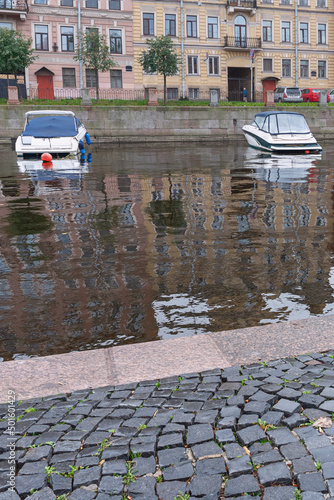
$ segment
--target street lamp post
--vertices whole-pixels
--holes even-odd
[[[182,77],[182,97],[184,100],[185,96],[185,77],[184,56],[184,11],[183,0],[181,0],[181,4],[180,5],[181,11],[180,15],[181,19],[181,57]]]

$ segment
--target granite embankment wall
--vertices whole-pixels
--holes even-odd
[[[236,107],[229,106],[213,107],[173,107],[97,106],[92,107],[74,106],[60,106],[56,109],[72,109],[85,125],[95,143],[113,143],[205,141],[237,140],[244,137],[239,127],[250,122],[256,113],[275,108],[246,106]],[[334,138],[334,107],[298,106],[285,108],[286,109],[303,113],[312,131],[318,140],[330,139]],[[55,109],[49,106],[19,106],[0,106],[0,143],[6,143],[20,134],[24,124],[24,115],[27,110]],[[238,126],[233,125],[235,120]]]

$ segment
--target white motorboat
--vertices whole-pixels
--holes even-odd
[[[39,156],[44,153],[49,153],[53,155],[65,156],[71,154],[75,155],[84,149],[83,139],[86,139],[87,144],[90,144],[90,138],[84,126],[72,111],[48,110],[44,111],[30,111],[25,114],[25,125],[22,134],[16,139],[15,150],[19,157],[26,156]]]
[[[264,151],[275,153],[302,154],[319,154],[322,150],[310,130],[305,119],[304,115],[295,112],[277,111],[269,111],[256,114],[253,121],[250,125],[244,125],[242,129],[249,145],[253,148]]]

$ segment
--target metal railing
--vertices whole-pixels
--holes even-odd
[[[45,99],[50,100],[73,99],[73,100],[81,98],[81,92],[79,88],[53,88],[55,89],[30,88],[30,99]],[[99,89],[99,98],[109,100],[145,100],[145,90],[109,89]],[[96,88],[90,88],[90,95],[91,99],[96,99]]]
[[[256,8],[257,6],[256,0],[227,0],[227,6],[235,7],[250,8]]]
[[[12,10],[23,11],[28,12],[28,5],[26,0],[0,0],[0,10]]]
[[[239,48],[245,49],[256,48],[261,48],[261,38],[246,38],[239,37],[225,36],[224,39],[224,47]]]

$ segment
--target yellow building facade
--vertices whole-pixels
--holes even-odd
[[[217,89],[221,99],[242,100],[242,89],[246,87],[248,100],[262,101],[265,92],[279,86],[317,87],[329,90],[334,87],[333,61],[334,57],[334,39],[330,38],[333,32],[334,10],[330,0],[227,0],[225,3],[213,0],[186,1],[165,0],[161,1],[133,0],[134,68],[135,87],[139,89],[143,88],[156,87],[162,93],[163,85],[163,75],[152,75],[144,74],[138,59],[142,51],[147,48],[146,39],[162,35],[170,35],[175,45],[180,61],[178,74],[167,78],[168,97],[173,99],[185,96],[191,99],[207,98],[211,89]]]

